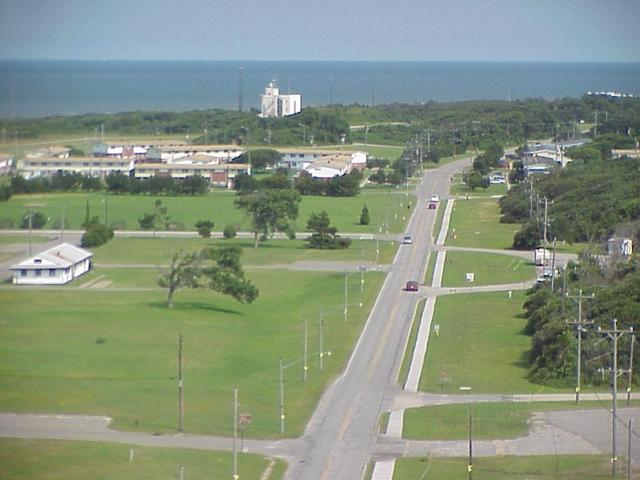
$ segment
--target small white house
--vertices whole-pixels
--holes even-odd
[[[59,285],[67,283],[90,270],[92,253],[68,243],[63,243],[10,267],[13,277],[13,284],[50,285]]]

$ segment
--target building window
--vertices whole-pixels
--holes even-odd
[[[20,272],[20,276],[22,277],[26,277],[27,275],[27,270],[25,269],[21,269]]]
[[[36,277],[40,277],[42,273],[43,272],[39,269],[36,269],[35,271],[35,275]]]
[[[34,261],[35,264],[41,264],[42,262],[43,261],[39,258],[35,258]]]
[[[56,274],[56,270],[54,269],[49,269],[49,275],[50,277],[54,277]]]

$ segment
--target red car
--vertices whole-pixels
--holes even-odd
[[[408,281],[405,286],[405,291],[417,292],[419,289],[419,283],[416,281]]]

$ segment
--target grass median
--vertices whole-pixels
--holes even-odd
[[[0,439],[0,471],[4,480],[82,480],[90,478],[103,478],[123,480],[153,480],[161,478],[182,478],[179,473],[182,466],[184,479],[224,479],[232,477],[232,452],[219,452],[189,449],[157,448],[108,443],[50,440]],[[275,461],[252,454],[240,454],[238,458],[238,472],[241,479],[260,480],[271,464],[271,473],[267,478],[274,480],[283,478],[285,465],[283,461]],[[133,459],[129,456],[133,449]]]

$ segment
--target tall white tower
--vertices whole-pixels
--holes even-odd
[[[261,117],[280,117],[292,115],[301,112],[301,94],[295,94],[281,95],[274,79],[272,80],[265,89],[265,93],[261,97]]]

